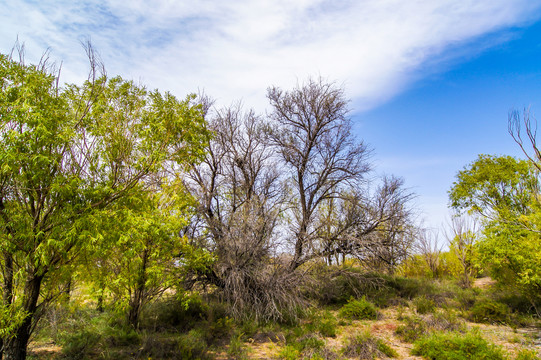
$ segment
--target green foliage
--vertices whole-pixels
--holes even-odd
[[[318,332],[324,337],[336,337],[336,333],[337,321],[334,315],[328,311],[318,312],[314,311],[309,318],[309,320],[305,326],[309,332]]]
[[[466,360],[473,359],[496,360],[503,360],[506,358],[500,349],[490,344],[478,334],[470,332],[465,334],[459,333],[434,333],[415,342],[412,350],[412,354],[422,356],[429,359],[448,360]]]
[[[488,299],[484,299],[476,303],[472,308],[469,316],[470,320],[475,322],[482,323],[498,323],[505,324],[509,323],[510,319],[510,312],[508,307],[503,303]]]
[[[457,174],[457,179],[449,193],[452,206],[458,210],[464,210],[482,216],[484,220],[483,238],[479,241],[477,251],[480,264],[490,269],[491,276],[500,282],[517,288],[534,303],[539,302],[541,286],[541,249],[537,244],[538,234],[541,223],[541,209],[538,196],[538,180],[533,165],[526,161],[518,160],[508,156],[496,157],[497,156],[480,155],[478,159]]]
[[[211,357],[208,351],[208,346],[205,340],[206,335],[201,330],[193,329],[186,334],[181,334],[178,340],[178,353],[179,359],[194,360],[201,360],[210,359]]]
[[[286,345],[286,346],[282,348],[278,354],[278,358],[285,360],[296,360],[300,358],[300,354],[301,352],[295,347],[291,345]]]
[[[412,343],[420,337],[427,333],[427,326],[423,318],[416,316],[407,316],[402,319],[406,324],[398,326],[395,332],[403,341]]]
[[[478,159],[457,174],[457,179],[449,193],[452,207],[460,210],[464,210],[486,216],[501,217],[522,215],[528,208],[531,202],[533,190],[537,183],[533,168],[527,161],[518,160],[510,156],[501,156],[479,155]]]
[[[339,315],[340,317],[352,320],[372,320],[378,318],[378,312],[376,308],[373,304],[369,302],[364,297],[358,300],[352,300],[343,306],[339,311]]]
[[[405,341],[410,343],[429,333],[436,331],[453,331],[463,329],[463,324],[454,313],[447,311],[444,311],[424,316],[415,315],[413,316],[406,316],[401,319],[405,323],[399,326],[395,331],[397,335]]]
[[[515,360],[537,360],[540,358],[541,354],[538,353],[538,351],[526,349],[521,349],[515,358]]]
[[[227,351],[228,356],[232,359],[241,360],[248,359],[248,352],[246,346],[244,345],[243,338],[244,334],[240,332],[232,336]]]
[[[165,298],[161,299],[150,304],[143,312],[141,318],[141,324],[140,328],[143,330],[160,331],[187,331],[191,329],[197,324],[207,317],[208,310],[208,306],[198,295],[191,295],[181,299],[173,297]]]
[[[114,315],[110,313],[101,313],[81,308],[73,308],[66,314],[64,314],[64,320],[62,324],[57,325],[56,342],[62,346],[62,353],[66,358],[75,359],[95,358],[104,349],[123,347],[134,347],[141,343],[141,336],[132,328],[118,321]]]
[[[370,333],[366,332],[352,336],[347,339],[347,343],[343,350],[343,354],[349,358],[368,359],[384,358],[385,357],[394,358],[398,356],[397,352],[382,340],[373,336]]]
[[[8,56],[0,55],[0,217],[1,279],[3,284],[0,317],[2,323],[6,311],[23,320],[1,328],[5,339],[16,336],[22,343],[10,342],[3,344],[22,354],[34,322],[36,312],[61,293],[73,277],[81,259],[100,268],[88,277],[99,280],[104,274],[121,268],[114,281],[108,278],[101,281],[111,288],[132,293],[134,297],[118,304],[127,304],[138,312],[143,303],[139,300],[157,289],[156,281],[166,278],[161,262],[173,262],[176,228],[183,222],[169,221],[172,216],[177,220],[186,214],[181,206],[172,211],[167,205],[177,200],[157,185],[169,182],[180,183],[173,174],[183,167],[200,160],[209,137],[200,106],[193,103],[193,95],[181,101],[168,93],[161,94],[117,77],[108,80],[93,70],[87,82],[80,86],[74,85],[59,88],[57,75],[46,61],[34,66],[15,61]],[[156,200],[166,194],[168,204]],[[116,221],[117,232],[109,220]],[[114,264],[105,264],[104,259],[111,260]]]
[[[417,313],[422,314],[432,313],[435,311],[436,307],[434,300],[428,298],[424,296],[420,296],[422,297],[418,297],[413,300],[413,304]]]

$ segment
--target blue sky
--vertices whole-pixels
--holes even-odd
[[[408,88],[388,101],[368,111],[355,115],[358,133],[369,141],[376,150],[375,160],[381,172],[400,174],[419,196],[417,202],[427,218],[426,224],[436,228],[448,218],[447,192],[451,187],[457,172],[476,159],[477,154],[511,155],[524,158],[520,149],[507,132],[508,111],[529,108],[532,115],[541,114],[541,22],[537,21],[524,27],[505,29],[496,34],[510,40],[500,42],[480,52],[466,52],[465,58],[456,58],[443,68],[410,84]],[[460,53],[481,43],[485,43],[483,38],[465,45],[466,49],[452,49]]]
[[[344,85],[351,104],[355,133],[376,150],[373,160],[377,172],[404,176],[407,185],[419,195],[417,205],[428,226],[439,227],[447,215],[447,193],[456,173],[480,153],[521,155],[507,132],[507,115],[510,109],[530,106],[534,114],[541,111],[541,0],[264,0],[134,1],[8,0],[0,3],[0,52],[8,54],[17,37],[25,43],[28,62],[37,61],[45,49],[50,48],[51,58],[62,62],[62,79],[67,82],[81,82],[87,74],[87,64],[80,42],[90,38],[100,53],[109,74],[133,79],[154,88],[171,91],[179,97],[201,90],[216,98],[219,106],[238,100],[262,113],[267,109],[266,88],[273,85],[288,89],[309,76],[319,76]]]

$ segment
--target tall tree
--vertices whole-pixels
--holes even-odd
[[[351,124],[348,114],[348,108],[343,89],[319,79],[309,79],[306,83],[297,87],[291,91],[284,91],[275,87],[269,88],[267,95],[272,107],[271,118],[274,122],[269,130],[269,138],[277,149],[289,172],[293,189],[291,228],[294,234],[294,250],[290,268],[295,269],[313,257],[313,251],[317,237],[317,230],[315,226],[316,214],[326,200],[339,197],[345,188],[358,186],[369,169],[368,159],[369,151],[362,142],[356,142],[351,133]]]
[[[57,74],[48,72],[46,62],[33,67],[0,54],[0,159],[2,164],[0,187],[0,245],[3,257],[1,273],[3,282],[1,312],[15,312],[24,319],[4,336],[3,356],[8,359],[24,359],[30,335],[42,309],[55,295],[56,283],[68,277],[75,259],[96,244],[96,230],[93,219],[112,204],[128,195],[138,186],[154,183],[165,171],[194,161],[201,155],[208,136],[199,106],[194,105],[191,97],[181,102],[170,94],[161,95],[158,91],[150,92],[132,82],[116,78],[109,80],[97,73],[97,67],[94,62],[89,80],[81,86],[71,85],[63,89],[59,87]]]

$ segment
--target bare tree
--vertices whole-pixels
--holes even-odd
[[[209,146],[207,155],[203,163],[193,167],[188,176],[187,185],[194,197],[199,200],[197,221],[191,235],[217,256],[217,261],[211,271],[205,274],[205,280],[217,285],[226,301],[232,304],[232,311],[236,317],[252,316],[257,319],[282,318],[285,311],[292,310],[301,302],[296,275],[287,271],[280,261],[271,259],[276,258],[277,241],[276,230],[282,208],[284,193],[277,169],[273,151],[264,141],[261,119],[252,111],[244,112],[239,104],[207,115],[210,126],[215,135]]]
[[[537,136],[537,121],[531,118],[530,108],[524,109],[522,119],[518,110],[514,110],[509,113],[508,122],[508,132],[519,146],[523,152],[534,166],[536,167],[538,171],[541,171],[541,152],[538,147],[536,138]],[[525,133],[527,140],[530,144],[533,151],[533,155],[526,149],[523,137]]]
[[[444,244],[440,244],[439,238],[439,234],[436,230],[430,229],[418,229],[417,241],[415,245],[416,250],[421,256],[431,273],[433,277],[439,277],[439,269],[441,258],[441,252]]]
[[[469,217],[456,215],[451,217],[450,223],[446,235],[450,250],[456,255],[461,267],[461,277],[460,282],[463,287],[471,287],[471,279],[475,271],[473,260],[474,252],[474,245],[478,237],[479,231],[476,220]]]
[[[414,195],[404,187],[403,179],[394,177],[384,177],[374,193],[370,193],[367,188],[363,191],[356,190],[337,200],[338,204],[335,215],[337,219],[333,236],[323,239],[325,245],[324,253],[334,253],[335,257],[342,256],[352,256],[362,261],[373,270],[381,270],[391,272],[409,255],[413,241],[413,214],[410,203]]]
[[[331,83],[326,83],[321,79],[309,79],[306,83],[290,91],[284,91],[275,87],[269,88],[267,95],[273,109],[269,117],[274,121],[268,132],[270,141],[275,147],[288,169],[294,194],[292,194],[290,228],[294,234],[294,250],[289,269],[295,269],[312,258],[317,236],[315,225],[317,212],[327,200],[340,197],[345,188],[358,186],[369,169],[368,159],[369,151],[362,142],[356,142],[352,136],[350,120],[347,115],[348,109],[343,90]]]

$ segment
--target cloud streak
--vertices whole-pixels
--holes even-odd
[[[397,93],[428,64],[449,56],[446,50],[469,42],[496,31],[522,25],[538,18],[541,2],[522,0],[462,0],[417,1],[389,0],[342,1],[313,0],[292,1],[223,1],[203,0],[195,2],[179,1],[136,1],[127,2],[117,0],[76,2],[70,0],[50,1],[6,2],[0,6],[0,31],[3,35],[0,44],[2,52],[9,51],[17,34],[26,44],[32,58],[37,58],[45,48],[50,47],[54,57],[64,61],[64,76],[67,81],[80,81],[86,73],[84,54],[78,42],[89,37],[102,55],[109,72],[141,80],[153,87],[171,91],[180,96],[201,88],[224,104],[240,98],[259,109],[265,106],[265,89],[272,84],[287,88],[308,76],[319,75],[345,84],[357,110],[363,110],[384,101]]]

